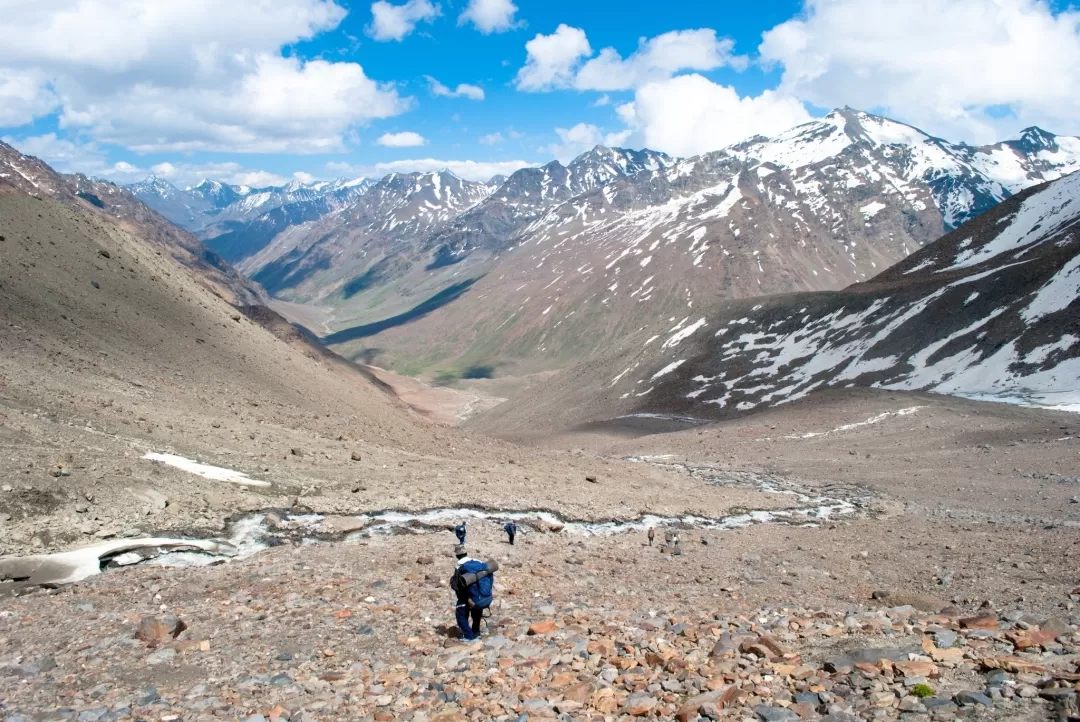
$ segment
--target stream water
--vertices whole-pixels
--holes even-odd
[[[793,497],[794,504],[785,510],[749,509],[721,517],[644,515],[636,517],[605,520],[571,520],[549,510],[508,511],[473,508],[440,508],[416,512],[392,510],[345,516],[336,516],[269,511],[247,514],[229,521],[226,528],[226,539],[236,550],[235,557],[244,558],[277,544],[315,544],[399,534],[449,533],[460,522],[493,524],[499,529],[508,521],[514,521],[523,533],[555,533],[576,536],[596,536],[645,531],[649,528],[691,530],[695,529],[719,531],[737,529],[757,524],[816,525],[835,519],[856,516],[868,494],[865,490],[845,486],[811,490],[795,482],[769,474],[723,470],[709,466],[691,466],[673,461],[671,457],[628,457],[628,461],[653,464],[689,474],[704,483],[719,486],[736,486]],[[151,564],[177,566],[193,566],[213,563],[221,557],[195,551],[167,552],[145,561]]]
[[[507,521],[514,521],[523,534],[560,534],[572,536],[595,536],[642,532],[652,527],[658,530],[735,530],[755,524],[818,525],[834,519],[856,517],[870,493],[857,487],[840,485],[812,488],[776,475],[677,462],[672,456],[627,457],[626,461],[651,464],[692,477],[707,485],[745,488],[790,497],[793,503],[786,509],[739,509],[723,517],[645,515],[604,520],[569,519],[549,510],[506,510],[471,508],[439,508],[413,512],[390,510],[352,515],[326,515],[275,510],[248,513],[228,519],[223,534],[203,539],[160,537],[109,542],[70,552],[9,560],[9,564],[54,569],[56,578],[81,578],[105,570],[141,564],[180,567],[206,566],[232,559],[245,559],[280,544],[302,545],[330,543],[398,534],[448,533],[463,520],[473,525],[492,524],[499,531]],[[225,469],[166,455],[160,455],[153,460],[183,466],[194,474],[248,484],[264,483]]]

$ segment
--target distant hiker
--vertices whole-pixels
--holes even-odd
[[[454,530],[460,545],[464,545],[466,540],[466,533],[467,531],[465,522],[462,522],[456,526]]]
[[[675,556],[681,556],[681,545],[679,536],[676,533],[673,537],[672,550],[672,554]]]
[[[650,547],[653,546],[655,538],[655,529],[651,527],[647,531],[648,542]]]
[[[510,545],[514,545],[515,539],[517,532],[517,526],[515,522],[511,520],[504,525],[504,529],[508,536],[509,542]]]
[[[494,573],[499,569],[497,561],[491,559],[486,563],[469,557],[463,544],[454,548],[457,559],[456,569],[450,581],[451,588],[456,594],[455,617],[463,639],[472,640],[479,636],[484,610],[489,608],[493,600]]]

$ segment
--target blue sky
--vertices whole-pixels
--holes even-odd
[[[206,0],[0,0],[0,137],[60,168],[131,182],[154,172],[183,186],[206,176],[255,184],[446,167],[476,179],[557,158],[564,161],[598,143],[653,148],[681,156],[714,150],[754,133],[773,134],[842,104],[879,112],[955,141],[994,142],[1035,123],[1058,133],[1080,134],[1080,14],[1043,0],[776,0],[768,3],[526,0],[379,0],[375,3],[341,0]]]

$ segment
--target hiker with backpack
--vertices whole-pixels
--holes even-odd
[[[457,525],[454,530],[460,545],[464,545],[466,540],[466,535],[467,531],[466,527],[466,523],[463,521]]]
[[[456,594],[455,616],[463,639],[474,640],[479,636],[481,623],[485,610],[489,608],[493,600],[494,574],[500,568],[496,560],[484,562],[468,556],[464,545],[459,545],[454,549],[457,560],[456,569],[450,581],[451,588]]]
[[[504,525],[504,529],[508,536],[509,544],[513,546],[515,542],[515,538],[517,531],[517,526],[514,521],[510,520]]]

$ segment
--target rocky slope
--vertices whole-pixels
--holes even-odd
[[[259,303],[266,296],[219,256],[191,235],[146,206],[129,190],[108,182],[77,175],[62,176],[39,159],[24,155],[0,141],[0,193],[24,194],[33,198],[66,204],[98,230],[123,231],[136,236],[168,254],[174,260],[192,271],[195,280],[230,303],[237,305]]]
[[[5,466],[0,473],[0,554],[72,548],[91,541],[145,535],[160,528],[219,528],[225,517],[247,510],[298,505],[328,513],[468,504],[481,508],[562,504],[568,514],[587,519],[621,507],[643,509],[656,489],[683,485],[665,473],[622,462],[604,466],[609,477],[627,482],[600,501],[582,492],[595,468],[593,460],[542,454],[437,426],[405,405],[370,374],[334,357],[263,308],[236,310],[125,218],[116,220],[57,186],[55,199],[41,185],[41,198],[14,189],[0,193],[0,427]],[[683,513],[687,498],[702,513],[718,517],[732,504],[754,505],[755,492],[720,500],[687,488],[671,514]],[[234,470],[222,478],[204,478],[145,457],[149,453],[167,453]]]
[[[654,323],[616,347],[530,391],[531,397],[508,406],[504,416],[551,412],[565,423],[639,412],[718,417],[789,402],[823,388],[861,386],[932,391],[1002,400],[1077,407],[1080,376],[1080,174],[1074,174],[1013,197],[870,280],[839,292],[771,297],[688,310],[673,322]],[[505,428],[509,417],[490,421]]]

